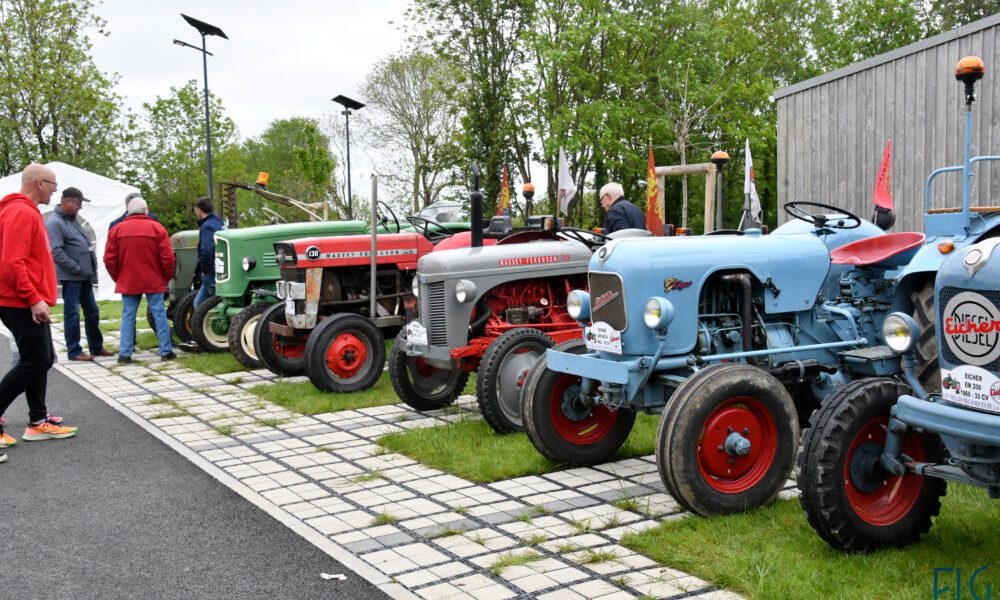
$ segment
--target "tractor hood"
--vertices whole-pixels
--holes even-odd
[[[566,273],[573,269],[579,272],[585,271],[592,252],[581,242],[545,240],[518,244],[502,244],[494,246],[474,248],[462,248],[436,251],[422,257],[417,266],[422,281],[439,281],[452,278],[471,277],[484,273],[496,274],[500,271],[516,272],[523,278],[542,276],[554,273]]]
[[[291,262],[290,258],[294,255],[294,263],[297,268],[363,266],[370,265],[372,236],[366,234],[334,237],[320,237],[304,238],[276,244],[274,250],[282,255],[281,264],[286,266]],[[414,233],[399,233],[395,234],[378,234],[377,239],[377,264],[389,264],[396,265],[401,269],[407,270],[415,268],[418,259],[433,250],[433,246],[424,236]]]
[[[234,241],[256,241],[265,240],[278,241],[310,236],[358,234],[368,232],[368,225],[365,221],[325,221],[281,224],[251,227],[220,231],[215,234],[218,238]]]

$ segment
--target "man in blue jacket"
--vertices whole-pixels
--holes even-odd
[[[100,316],[93,289],[97,276],[96,258],[89,239],[84,229],[77,219],[77,215],[84,202],[89,202],[78,188],[69,187],[63,190],[60,204],[54,210],[54,215],[47,220],[46,228],[55,266],[56,276],[61,285],[64,304],[64,333],[69,359],[76,361],[90,361],[95,356],[111,356],[114,354],[104,348],[102,334],[99,327]],[[85,328],[90,354],[83,352],[80,342],[80,307],[84,312]]]
[[[212,201],[207,197],[202,197],[196,201],[194,210],[198,218],[199,234],[198,259],[198,271],[201,275],[201,285],[194,301],[194,307],[215,294],[215,250],[214,233],[225,229],[225,224],[213,211]]]
[[[609,182],[600,189],[599,198],[602,206],[607,213],[604,223],[604,234],[630,228],[645,229],[646,225],[642,211],[624,197],[624,191],[621,183]]]

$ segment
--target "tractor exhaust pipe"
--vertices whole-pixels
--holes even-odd
[[[480,174],[477,164],[472,164],[473,182],[473,189],[470,194],[471,214],[471,247],[482,247],[483,243],[483,194],[479,186],[479,178]]]

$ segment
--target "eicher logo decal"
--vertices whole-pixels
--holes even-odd
[[[522,257],[502,259],[499,260],[499,267],[524,266],[557,263],[561,261],[558,255],[548,255],[547,256],[529,257]]]
[[[592,310],[596,311],[603,307],[620,296],[619,292],[610,290],[599,296],[593,300],[593,306]]]
[[[672,291],[677,291],[682,290],[692,285],[692,281],[683,281],[673,277],[669,277],[664,280],[664,292],[668,293]]]
[[[961,292],[952,297],[945,307],[943,328],[945,333],[944,338],[949,348],[959,359],[970,364],[980,366],[990,364],[1000,356],[1000,310],[990,301],[978,293],[970,292]]]

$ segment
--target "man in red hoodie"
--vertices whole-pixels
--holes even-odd
[[[55,361],[50,325],[50,306],[56,305],[56,284],[54,264],[44,223],[38,208],[38,204],[47,204],[58,186],[54,172],[46,166],[32,163],[22,171],[21,192],[7,195],[0,200],[0,321],[12,332],[21,358],[0,381],[0,417],[19,394],[25,393],[29,408],[29,423],[23,436],[25,441],[67,438],[76,435],[77,427],[64,427],[49,421],[46,404],[47,373]],[[0,449],[15,445],[17,440],[0,429]],[[0,463],[7,459],[5,455],[0,455]]]

